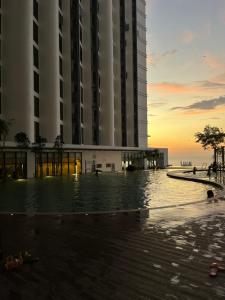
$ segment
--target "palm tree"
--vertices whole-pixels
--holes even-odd
[[[15,138],[15,140],[17,143],[19,147],[28,148],[30,144],[30,141],[27,135],[25,134],[27,133],[21,132],[20,132],[16,134],[14,138]]]
[[[2,119],[0,119],[0,136],[2,139],[3,143],[3,147],[5,147],[5,144],[6,138],[9,133],[9,128],[11,124],[10,122]]]
[[[217,128],[219,127],[215,127],[208,125],[206,125],[203,131],[204,132],[199,132],[195,133],[196,143],[200,143],[204,149],[212,148],[214,152],[214,163],[216,163],[217,151],[219,147],[219,145],[223,143],[224,142],[225,134],[222,129]]]

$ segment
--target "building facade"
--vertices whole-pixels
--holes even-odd
[[[21,0],[1,0],[0,5],[0,84],[0,118],[11,122],[5,145],[0,157],[2,166],[11,165],[9,156],[21,173],[21,164],[30,178],[33,174],[56,175],[93,170],[102,164],[102,169],[119,170],[122,166],[122,152],[130,151],[135,153],[147,148],[146,36],[146,23],[145,7],[145,0]],[[37,146],[41,137],[45,139],[45,145],[21,150],[14,141],[14,136],[19,132],[26,133],[32,145]],[[53,147],[55,138],[60,135],[64,143],[60,150]],[[101,152],[104,160],[95,161]],[[17,166],[20,157],[24,157],[22,162]]]

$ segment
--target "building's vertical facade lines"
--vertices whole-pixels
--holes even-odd
[[[134,146],[138,148],[139,143],[138,134],[138,84],[137,82],[138,80],[137,51],[137,7],[136,0],[132,0],[132,35],[133,63],[133,107],[134,111],[133,116],[133,130]]]
[[[0,116],[1,116],[3,111],[2,108],[3,99],[2,94],[2,38],[1,40],[2,34],[2,5],[1,0],[0,1]]]
[[[126,37],[126,88],[126,119],[127,125],[126,123],[127,131],[127,146],[130,147],[134,147],[134,104],[133,106],[134,101],[133,96],[134,98],[133,89],[133,71],[134,67],[133,62],[133,33],[132,20],[133,22],[132,15],[132,0],[127,1],[125,0],[125,14],[126,26],[125,24],[126,33],[125,37]]]
[[[8,140],[13,141],[16,133],[23,130],[29,137],[31,141],[34,141],[34,131],[33,124],[34,120],[33,115],[34,108],[33,101],[33,31],[33,3],[29,0],[16,1],[12,0],[2,0],[1,7],[2,5],[2,56],[5,60],[2,60],[2,85],[4,102],[2,107],[4,114],[4,119],[11,120],[10,132],[7,138]]]
[[[76,145],[122,147],[146,147],[147,141],[147,104],[146,81],[146,35],[145,0],[0,0],[0,62],[0,116],[8,120],[13,120],[10,129],[9,141],[13,141],[16,133],[23,130],[33,143],[40,136],[46,138],[49,143],[54,143],[56,136],[61,135],[65,144],[70,144],[70,148]]]
[[[113,12],[112,7],[112,0],[99,0],[99,13],[101,17],[99,19],[99,38],[100,42],[99,49],[99,86],[101,103],[100,104],[101,115],[100,119],[101,129],[101,145],[114,146],[114,91],[113,68],[113,23],[112,16]]]
[[[83,144],[88,145],[92,145],[93,139],[93,125],[92,127],[93,122],[92,105],[93,104],[92,97],[93,93],[92,92],[92,54],[91,50],[92,46],[91,33],[92,35],[91,28],[91,23],[92,19],[91,10],[91,0],[82,0],[82,26],[81,30],[82,38],[82,54],[83,60],[82,58],[83,74],[83,85],[81,91],[81,98],[83,118]]]
[[[34,83],[33,88],[34,96],[33,94],[34,110],[34,141],[37,141],[40,136],[40,68],[40,61],[39,56],[40,58],[39,52],[40,54],[39,43],[39,0],[32,0],[33,2],[33,81]]]
[[[82,20],[81,9],[81,2],[76,0],[71,0],[71,12],[70,19],[71,25],[70,23],[71,29],[71,84],[72,92],[71,90],[72,96],[72,144],[81,144],[81,115],[80,113],[81,109],[81,105],[80,92],[82,84],[82,75],[81,56],[82,46],[80,40],[80,32]]]
[[[58,13],[59,15],[59,3],[55,0],[39,0],[39,42],[40,64],[40,93],[39,91],[40,99],[40,135],[46,138],[49,143],[54,142],[56,136],[60,134],[60,99],[63,99],[64,84],[59,75],[59,58],[63,51],[63,40],[61,32],[59,30]]]
[[[122,105],[121,100],[121,63],[120,48],[121,50],[120,43],[120,0],[112,0],[113,4],[113,70],[114,76],[113,80],[114,84],[114,129],[115,127],[114,134],[114,140],[115,146],[122,146],[122,136],[121,132],[122,126],[122,118],[121,109]]]
[[[60,124],[60,131],[59,131],[61,138],[62,142],[64,139],[64,117],[65,97],[65,85],[63,68],[64,60],[65,43],[64,42],[65,38],[63,29],[64,25],[64,22],[63,5],[65,1],[61,0],[58,0],[58,20],[59,40],[59,49],[58,66],[60,86],[59,110]]]
[[[61,10],[63,19],[62,29],[63,43],[63,51],[59,58],[60,60],[59,65],[60,73],[62,73],[61,77],[63,78],[64,86],[64,93],[63,101],[63,140],[65,144],[72,144],[72,96],[71,73],[72,75],[71,68],[71,41],[72,43],[71,36],[71,5],[70,0],[59,0],[59,9]],[[62,62],[62,66],[60,65]]]
[[[120,0],[120,14],[119,12],[120,20],[120,64],[121,68],[120,72],[121,78],[120,77],[121,85],[121,124],[122,142],[122,146],[125,147],[127,146],[127,106],[126,79],[127,75],[126,70],[126,13],[125,8],[126,10],[125,0]]]
[[[138,132],[139,142],[138,140],[139,147],[147,147],[147,81],[146,74],[147,76],[146,61],[146,0],[136,0],[136,8],[137,30],[137,77],[138,99]]]
[[[99,61],[99,0],[92,0],[91,3],[90,9],[91,13],[91,50],[92,58],[91,62],[92,84],[92,144],[95,145],[100,145],[101,143],[101,139],[100,116],[100,89],[99,84],[100,84]]]

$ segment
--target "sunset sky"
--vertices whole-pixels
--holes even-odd
[[[147,50],[148,72],[148,91],[149,145],[155,147],[168,147],[170,162],[174,164],[182,160],[190,160],[194,163],[208,162],[213,154],[209,151],[204,151],[201,146],[195,143],[194,132],[202,131],[207,124],[225,129],[225,0],[147,0]]]

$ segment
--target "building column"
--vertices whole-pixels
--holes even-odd
[[[39,44],[40,62],[40,134],[47,139],[48,142],[54,142],[56,136],[60,134],[60,89],[59,66],[59,29],[58,14],[59,10],[58,1],[54,0],[39,0],[40,14],[39,20],[40,26],[40,40]]]
[[[12,0],[7,0],[2,3],[4,13],[2,23],[2,44],[3,67],[2,80],[4,103],[4,118],[11,121],[10,132],[7,139],[13,142],[15,134],[21,131],[25,132],[31,141],[33,141],[34,134],[33,117],[34,113],[33,94],[33,2],[29,0],[18,1]]]
[[[101,145],[114,146],[114,86],[113,63],[113,21],[112,17],[113,11],[112,4],[112,0],[100,0],[100,10],[102,11],[100,21],[100,73],[101,107],[101,121],[100,121],[102,132],[102,136]]]

